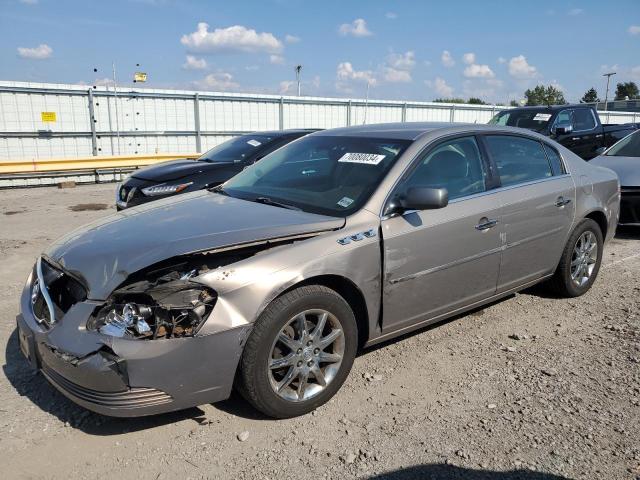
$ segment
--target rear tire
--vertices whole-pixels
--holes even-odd
[[[328,401],[339,389],[345,380],[352,366],[357,349],[358,335],[354,313],[346,301],[335,291],[321,285],[311,285],[297,288],[274,300],[259,317],[245,346],[240,364],[239,391],[256,409],[273,418],[288,418],[306,414]]]
[[[600,268],[603,251],[603,234],[598,224],[593,219],[584,219],[577,226],[569,238],[563,252],[555,273],[548,284],[552,290],[562,297],[577,297],[582,295],[590,289],[596,278]]]

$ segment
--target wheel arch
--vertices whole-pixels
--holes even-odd
[[[600,227],[603,239],[607,239],[608,221],[606,215],[603,211],[599,210],[594,210],[584,215],[584,219],[591,219],[595,221],[598,225]]]
[[[356,321],[358,332],[358,347],[361,348],[369,340],[369,314],[364,294],[351,280],[343,276],[334,274],[325,274],[310,277],[303,280],[290,286],[284,290],[276,297],[272,301],[289,292],[299,287],[311,285],[321,285],[333,290],[343,297],[353,310]]]

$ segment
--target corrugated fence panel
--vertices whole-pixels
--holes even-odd
[[[23,160],[96,155],[127,155],[165,153],[192,153],[198,150],[205,151],[239,133],[284,128],[331,128],[368,123],[419,121],[486,123],[495,112],[508,107],[487,105],[483,106],[426,102],[404,102],[375,100],[242,94],[172,90],[119,88],[115,98],[113,88],[19,82],[0,82],[0,160]],[[617,112],[599,112],[604,123],[640,122],[640,114]],[[52,112],[48,117],[50,121],[43,121],[43,112]],[[92,107],[95,122],[90,118]]]

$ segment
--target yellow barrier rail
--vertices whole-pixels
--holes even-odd
[[[191,159],[199,157],[200,154],[195,153],[193,154],[165,154],[143,155],[99,156],[86,157],[69,159],[8,160],[0,160],[0,174],[15,173],[88,170],[115,168],[140,167],[164,161],[176,159]]]

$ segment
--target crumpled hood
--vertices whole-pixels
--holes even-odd
[[[592,159],[589,163],[611,169],[618,175],[621,187],[636,187],[640,186],[640,157],[609,156],[604,155]]]
[[[71,273],[83,279],[89,290],[88,299],[103,300],[132,273],[163,260],[179,255],[281,237],[336,229],[344,226],[344,219],[324,216],[251,202],[214,193],[204,190],[160,200],[119,212],[80,228],[57,240],[44,254],[49,257]]]
[[[163,182],[181,179],[189,175],[201,173],[226,167],[234,162],[210,162],[194,160],[172,160],[149,166],[134,172],[132,177],[144,180]]]

